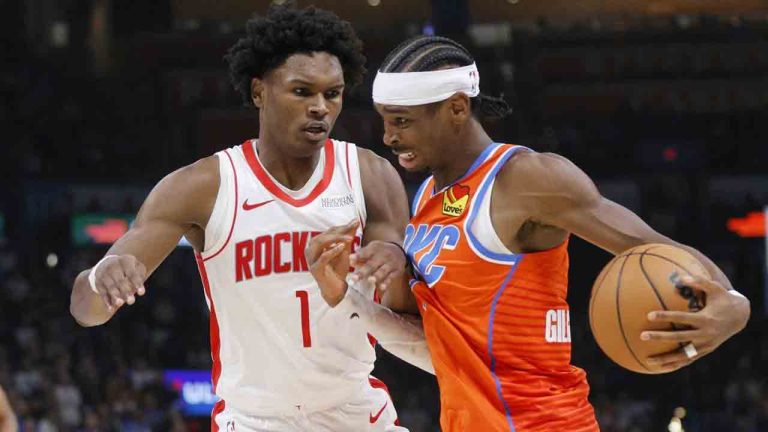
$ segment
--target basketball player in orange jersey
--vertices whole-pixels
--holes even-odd
[[[387,291],[412,292],[421,317],[441,392],[441,425],[443,432],[489,431],[595,431],[599,429],[588,397],[589,389],[584,371],[570,364],[571,348],[567,296],[568,240],[572,233],[614,254],[645,243],[667,243],[683,247],[702,261],[714,280],[686,280],[684,283],[707,293],[707,306],[695,313],[664,311],[650,313],[649,320],[686,324],[689,330],[644,332],[643,339],[686,342],[686,349],[661,355],[653,359],[671,372],[712,351],[745,326],[750,314],[749,300],[737,293],[719,268],[703,254],[659,234],[630,211],[602,197],[589,177],[567,159],[554,154],[534,152],[524,147],[493,142],[476,118],[477,114],[505,114],[509,109],[503,101],[480,95],[478,72],[468,51],[456,42],[442,37],[418,37],[401,44],[383,62],[373,86],[373,101],[384,122],[384,143],[398,155],[399,164],[409,171],[429,170],[432,174],[416,192],[404,245],[417,276],[408,285],[395,279],[383,284]],[[346,283],[345,247],[329,248],[319,241],[336,242],[332,235],[314,241],[308,255],[326,301],[348,311],[371,306],[357,294],[353,280],[379,280],[382,249],[363,248],[351,257],[358,272]]]
[[[272,7],[266,17],[256,17],[246,23],[246,35],[231,48],[227,57],[233,83],[247,104],[258,108],[259,136],[173,172],[157,184],[143,204],[131,229],[111,247],[103,259],[77,276],[71,296],[70,312],[83,327],[107,323],[122,306],[134,304],[146,292],[144,282],[184,236],[193,245],[209,308],[214,390],[221,399],[212,412],[212,431],[404,431],[383,383],[370,376],[375,356],[366,321],[334,311],[323,301],[303,254],[309,240],[329,228],[351,221],[348,244],[379,248],[402,268],[406,261],[398,246],[386,242],[401,244],[408,212],[404,188],[394,168],[385,160],[352,144],[328,138],[342,106],[344,88],[359,83],[364,72],[362,46],[349,23],[328,12],[313,8]],[[404,332],[395,327],[395,338],[377,330],[382,345],[400,357],[427,352],[421,327],[402,320]],[[393,290],[383,301],[396,308],[391,296],[401,294]],[[390,310],[380,307],[379,312],[397,318]],[[373,300],[373,290],[366,291],[366,298]]]

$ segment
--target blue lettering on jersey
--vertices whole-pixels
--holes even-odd
[[[410,224],[406,227],[405,240],[405,249],[415,269],[426,283],[431,287],[439,281],[445,272],[444,266],[434,264],[443,249],[453,250],[457,245],[460,239],[460,232],[459,228],[453,225],[431,225],[421,224],[416,227]],[[416,259],[416,254],[424,249],[428,250],[418,259]]]

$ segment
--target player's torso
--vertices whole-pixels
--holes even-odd
[[[331,314],[308,269],[304,251],[311,237],[333,226],[344,224],[354,219],[365,222],[365,210],[356,149],[352,144],[328,141],[315,171],[305,186],[298,191],[290,191],[278,184],[261,166],[252,141],[219,154],[222,184],[216,204],[206,230],[206,249],[198,258],[211,313],[211,333],[214,362],[214,382],[218,394],[229,403],[240,405],[240,409],[262,413],[281,412],[286,406],[312,409],[311,404],[332,401],[366,383],[375,357],[365,329],[356,320]],[[355,237],[355,246],[359,246],[362,226]]]
[[[525,432],[526,423],[538,417],[537,409],[526,409],[526,414],[515,416],[513,412],[537,399],[552,402],[564,393],[577,394],[585,404],[588,390],[583,372],[570,366],[570,333],[568,305],[566,301],[568,263],[567,242],[551,250],[528,254],[510,253],[496,235],[490,219],[490,197],[495,177],[499,170],[521,147],[494,144],[483,153],[464,177],[443,191],[434,191],[432,179],[428,179],[414,200],[414,214],[406,232],[405,246],[420,280],[413,287],[420,309],[440,385],[443,410],[441,422],[445,430],[463,430],[461,424],[468,421],[467,428],[483,423],[490,430],[509,430],[508,424],[514,416]],[[541,404],[541,415],[552,410]],[[581,406],[576,417],[587,411]]]

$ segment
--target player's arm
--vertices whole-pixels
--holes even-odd
[[[698,330],[694,343],[700,354],[708,353],[745,327],[750,315],[750,303],[744,296],[728,294],[733,288],[726,276],[711,260],[694,248],[680,244],[658,233],[630,210],[601,196],[591,179],[570,161],[558,155],[532,152],[521,154],[514,158],[500,171],[499,179],[501,186],[511,189],[508,194],[493,194],[494,199],[499,198],[494,207],[514,204],[521,207],[529,219],[540,224],[562,228],[614,254],[619,254],[630,248],[647,243],[664,243],[684,248],[702,262],[712,276],[712,280],[691,280],[687,285],[705,291],[708,297],[706,307],[697,313],[665,311],[654,312],[655,320],[687,324]],[[672,331],[668,332],[645,332],[652,338],[669,340],[690,341],[692,335]],[[658,360],[661,364],[682,365],[689,362],[683,352],[661,356]],[[520,186],[520,179],[525,179],[524,185]]]
[[[354,280],[364,279],[374,284],[381,295],[381,304],[397,312],[419,313],[408,283],[411,276],[406,270],[407,258],[402,248],[404,233],[409,217],[407,196],[402,181],[394,168],[387,160],[376,155],[370,150],[358,149],[361,177],[365,199],[367,216],[363,236],[363,247],[351,257],[355,269]]]
[[[0,432],[18,432],[18,422],[14,412],[13,411],[9,401],[4,391],[0,387]]]
[[[311,273],[317,282],[323,298],[334,310],[346,316],[357,314],[370,332],[387,351],[409,363],[427,372],[435,374],[421,321],[416,317],[397,313],[365,296],[358,291],[358,287],[369,282],[363,279],[350,285],[347,280],[349,265],[349,252],[353,234],[357,228],[358,222],[354,221],[346,225],[334,227],[310,240],[306,254]]]
[[[219,186],[218,159],[212,156],[169,174],[154,187],[143,204],[131,229],[114,244],[100,262],[93,276],[94,288],[88,279],[93,268],[85,269],[76,277],[71,295],[70,312],[77,322],[84,326],[100,325],[108,321],[121,306],[134,304],[136,297],[145,294],[144,282],[176,246],[184,233],[203,232],[213,207]],[[195,244],[199,250],[202,244]]]
[[[395,356],[431,374],[435,374],[421,319],[417,316],[406,314],[399,314],[380,304],[375,303],[360,293],[357,286],[366,281],[361,281],[348,288],[344,297],[336,306],[346,317],[356,312],[361,318],[382,347]]]

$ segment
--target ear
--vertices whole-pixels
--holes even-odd
[[[251,81],[251,98],[254,105],[258,108],[262,107],[264,87],[264,81],[258,78],[254,77]]]
[[[456,93],[447,100],[447,106],[449,110],[449,113],[454,124],[459,125],[465,123],[471,116],[471,103],[468,96],[463,93]]]

